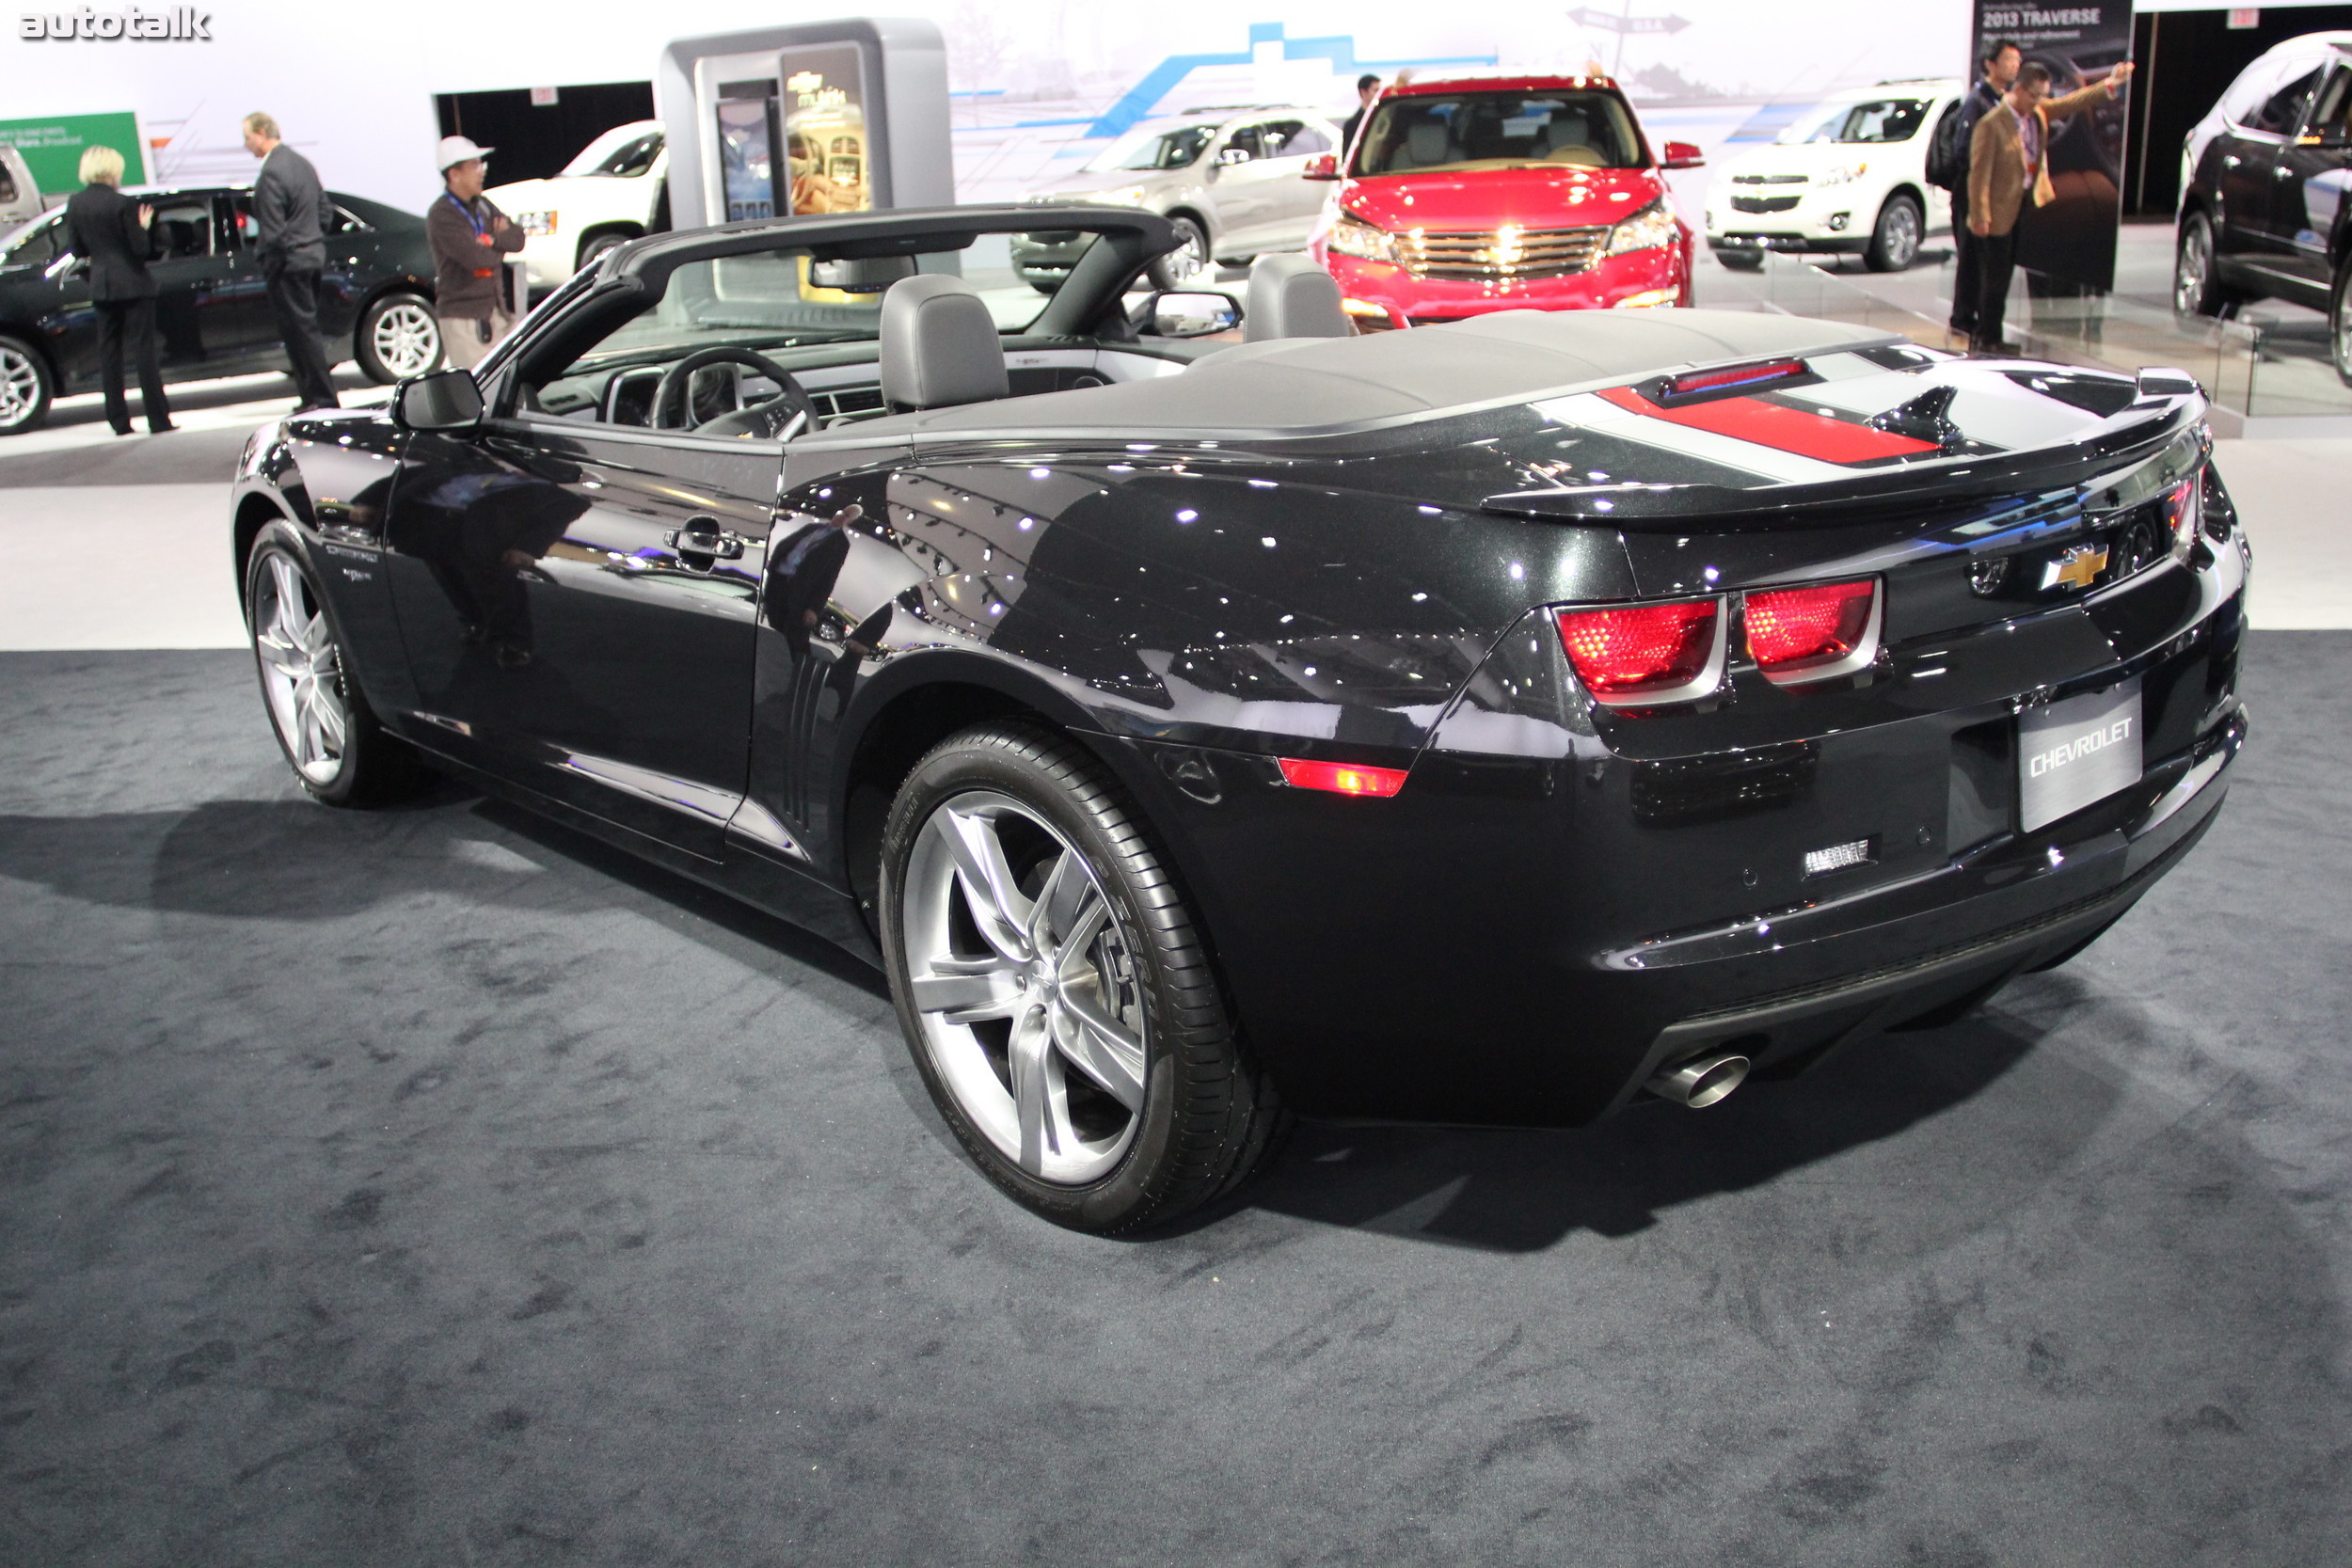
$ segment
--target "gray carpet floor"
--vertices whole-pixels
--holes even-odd
[[[241,655],[0,656],[0,1562],[13,1564],[1137,1563],[2310,1564],[2352,1553],[2352,1397],[2345,1316],[2352,1124],[2346,965],[2352,633],[2259,635],[2248,681],[2256,734],[2221,823],[2189,862],[2090,953],[1947,1030],[1885,1040],[1699,1115],[1654,1105],[1577,1134],[1307,1129],[1248,1200],[1155,1240],[1097,1242],[1030,1220],[964,1164],[923,1100],[877,979],[813,940],[454,786],[398,812],[342,814],[306,803],[286,780]]]

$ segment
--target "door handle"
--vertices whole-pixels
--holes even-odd
[[[717,559],[737,560],[744,554],[745,537],[719,528],[715,518],[697,517],[690,520],[686,528],[666,531],[663,536],[664,543],[683,556],[691,555]]]
[[[2224,169],[2233,169],[2238,166],[2243,160],[2237,155],[2233,154],[2225,154],[2220,161]]]
[[[2294,176],[2295,170],[2287,166],[2279,166],[2274,168],[2274,179],[2285,179]]]

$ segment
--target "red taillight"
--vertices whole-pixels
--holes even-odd
[[[1581,681],[1603,702],[1704,694],[1691,689],[1702,682],[1713,665],[1718,637],[1719,602],[1712,599],[1559,612],[1558,624],[1565,649]]]
[[[1817,586],[1754,592],[1745,594],[1745,626],[1748,647],[1765,674],[1828,672],[1869,652],[1877,597],[1875,578]]]
[[[1754,386],[1804,374],[1808,367],[1802,361],[1793,359],[1758,365],[1755,364],[1678,376],[1666,385],[1665,395],[1674,397],[1737,387]]]
[[[1398,794],[1407,777],[1407,770],[1359,765],[1342,764],[1287,757],[1277,759],[1284,779],[1290,785],[1354,796],[1389,797]]]

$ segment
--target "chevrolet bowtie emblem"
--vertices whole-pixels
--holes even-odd
[[[2086,544],[2074,546],[2045,565],[2042,584],[2043,591],[2061,585],[2075,588],[2086,588],[2092,583],[2108,563],[2108,550],[2103,546]]]

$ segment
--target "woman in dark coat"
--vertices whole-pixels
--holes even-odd
[[[153,254],[151,207],[135,203],[119,191],[124,165],[121,154],[109,147],[94,146],[85,150],[78,169],[86,186],[67,202],[65,223],[72,250],[87,263],[92,298],[100,316],[103,381],[108,420],[118,436],[133,435],[125,392],[122,356],[127,341],[137,361],[143,408],[151,434],[173,430],[162,385],[155,334],[156,285],[147,267]]]

